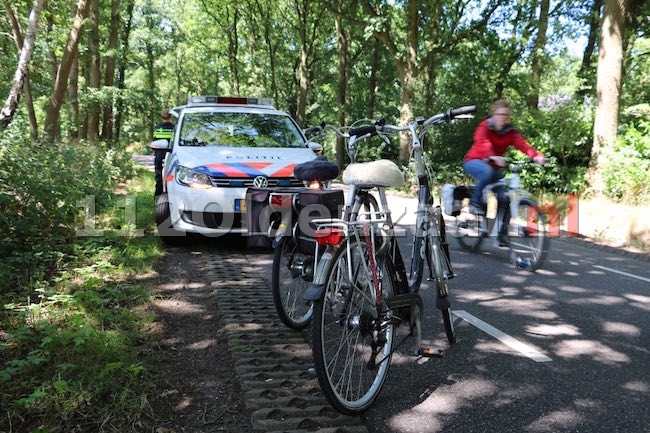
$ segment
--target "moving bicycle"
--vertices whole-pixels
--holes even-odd
[[[446,336],[450,345],[455,342],[448,283],[454,276],[450,262],[445,227],[440,207],[434,204],[432,193],[432,171],[422,147],[422,140],[428,129],[474,112],[477,108],[470,106],[446,111],[426,119],[419,118],[402,126],[379,123],[349,130],[349,135],[361,138],[392,133],[407,133],[410,137],[418,184],[418,203],[410,269],[408,273],[397,240],[386,193],[387,188],[402,186],[405,179],[397,164],[387,160],[350,164],[343,173],[343,182],[350,187],[345,206],[360,214],[357,219],[315,220],[319,226],[315,234],[320,253],[312,284],[305,295],[306,299],[314,302],[311,332],[314,366],[321,389],[332,406],[342,413],[357,414],[370,407],[380,392],[389,370],[392,354],[409,338],[415,341],[415,354],[422,356],[439,356],[440,352],[422,344],[424,309],[420,291],[426,261]],[[363,195],[376,189],[379,199],[379,210],[366,213],[360,211]],[[397,339],[397,329],[404,324],[408,331],[401,341]]]
[[[504,156],[511,147],[528,156],[529,160],[541,165],[547,163],[544,154],[533,148],[519,131],[510,123],[511,105],[508,100],[497,100],[492,104],[490,115],[479,123],[474,133],[472,146],[466,153],[463,164],[464,171],[476,180],[476,184],[468,190],[469,206],[457,222],[457,238],[464,249],[476,251],[484,238],[495,232],[499,246],[509,248],[512,260],[519,268],[537,269],[542,263],[548,244],[546,229],[546,217],[526,191],[521,188],[520,175],[523,165],[512,160],[509,165],[511,178],[504,180],[504,169],[509,163]],[[487,192],[492,192],[497,204],[498,216],[489,218],[487,206]],[[448,186],[444,186],[442,194],[447,194]],[[515,245],[511,241],[515,238],[519,239]]]

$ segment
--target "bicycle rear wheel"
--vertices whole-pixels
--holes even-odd
[[[272,267],[272,277],[271,286],[275,307],[280,318],[287,327],[297,330],[302,330],[309,325],[313,312],[313,303],[304,300],[303,295],[313,277],[314,257],[300,253],[292,236],[285,236],[280,241],[275,250]]]
[[[511,261],[519,268],[534,271],[540,268],[548,252],[549,247],[548,224],[548,219],[546,214],[542,212],[537,204],[532,200],[525,198],[519,202],[515,214],[511,216],[511,222],[509,228],[509,232],[511,252]]]
[[[316,374],[323,393],[331,405],[341,413],[352,415],[360,413],[370,407],[380,392],[389,370],[394,339],[394,325],[386,320],[388,311],[383,311],[377,307],[372,274],[368,261],[368,254],[372,251],[364,241],[353,240],[340,246],[334,258],[327,282],[324,297],[314,303],[314,315],[311,327],[312,347]],[[393,295],[390,259],[377,258],[382,297],[387,298]]]

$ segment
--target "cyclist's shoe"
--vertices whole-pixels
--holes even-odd
[[[469,212],[474,215],[486,216],[485,206],[474,203],[471,203],[469,207]]]
[[[507,234],[499,234],[497,238],[499,247],[508,247],[510,246],[510,242],[508,237]]]

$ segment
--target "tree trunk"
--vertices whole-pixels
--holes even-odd
[[[100,58],[99,47],[100,43],[99,36],[99,0],[91,0],[88,39],[89,60],[88,69],[88,74],[89,78],[88,87],[96,96],[100,89],[100,78],[101,74],[100,67]],[[88,105],[87,134],[88,140],[92,143],[99,141],[100,104],[94,96]]]
[[[25,72],[22,92],[25,96],[25,103],[30,124],[30,136],[33,140],[38,138],[38,127],[31,89],[31,85],[29,77],[29,71],[27,68]],[[9,5],[6,0],[3,1],[12,29],[19,54],[23,48],[24,40],[20,26],[13,10]]]
[[[228,46],[229,50],[228,54],[229,58],[230,76],[229,80],[231,87],[231,91],[236,95],[240,95],[240,89],[238,60],[238,49],[239,45],[238,32],[238,27],[239,13],[235,6],[233,13],[233,17],[230,29],[227,33],[228,35]]]
[[[121,34],[121,47],[120,52],[117,82],[117,89],[120,90],[124,89],[125,75],[126,68],[128,64],[129,43],[130,29],[131,31],[134,5],[134,0],[127,0],[126,7],[126,16],[124,28]],[[123,105],[122,98],[118,98],[116,106],[116,110],[115,125],[114,129],[115,133],[115,140],[119,142],[122,120]]]
[[[370,75],[368,78],[368,93],[369,95],[365,114],[366,118],[371,119],[375,118],[375,113],[377,101],[377,92],[380,91],[379,87],[378,72],[381,68],[380,47],[380,41],[374,40],[372,44],[372,55]]]
[[[338,50],[338,59],[339,57],[338,67],[337,99],[338,119],[339,125],[348,125],[349,121],[348,117],[349,103],[348,77],[349,73],[349,38],[340,15],[335,15],[335,26],[337,33],[337,38],[339,43]],[[345,167],[345,158],[346,150],[344,137],[336,136],[336,162],[341,170]],[[338,1],[337,7],[342,7],[342,1]]]
[[[68,89],[68,96],[70,107],[70,128],[68,135],[74,142],[81,138],[81,134],[80,127],[82,118],[80,114],[79,95],[79,65],[78,56],[75,56],[73,62],[70,73]]]
[[[108,50],[109,54],[105,56],[104,87],[112,87],[115,82],[116,55],[118,47],[118,42],[120,23],[120,0],[112,0],[111,5],[111,17],[108,44]],[[101,135],[104,140],[112,140],[113,136],[113,104],[104,105],[103,116],[102,131]]]
[[[309,62],[308,32],[309,18],[309,0],[296,0],[295,4],[297,20],[297,31],[299,35],[300,45],[300,56],[296,73],[297,88],[296,103],[296,110],[295,117],[297,122],[301,127],[305,127],[305,122],[307,94],[309,82],[308,78],[309,68],[308,62]]]
[[[612,145],[617,134],[622,72],[623,48],[623,37],[625,26],[625,18],[627,3],[631,0],[606,0],[603,15],[601,30],[597,71],[597,102],[594,123],[594,134],[591,157],[589,165],[588,180],[590,188],[593,194],[600,195],[604,192],[604,181],[601,170],[606,161],[607,149]]]
[[[156,96],[155,65],[156,56],[154,54],[154,48],[150,41],[145,41],[145,50],[147,69],[147,73],[149,92],[150,105],[149,110],[149,116],[148,125],[156,125],[160,116],[160,109],[157,110],[158,104],[156,100]],[[153,141],[153,128],[149,128],[147,136],[149,141]]]
[[[77,11],[56,76],[53,90],[48,102],[46,110],[46,118],[44,128],[45,135],[52,141],[60,136],[60,128],[59,123],[60,111],[67,87],[67,83],[74,58],[77,54],[78,45],[83,28],[84,19],[88,16],[91,0],[79,0]]]
[[[20,99],[20,97],[28,67],[33,51],[39,17],[46,0],[35,0],[29,18],[27,33],[23,42],[19,60],[10,91],[4,106],[0,112],[0,130],[4,129],[10,124]],[[4,5],[9,9],[7,4]]]
[[[539,101],[540,89],[543,66],[544,52],[546,44],[546,34],[548,26],[548,22],[550,5],[550,0],[541,0],[538,24],[537,29],[537,35],[532,52],[531,69],[531,89],[527,99],[527,104],[530,109],[537,110]]]
[[[578,95],[583,97],[590,93],[594,88],[589,83],[593,83],[592,70],[592,59],[598,39],[600,23],[601,23],[601,11],[604,0],[593,0],[591,11],[586,23],[589,27],[589,33],[583,54],[581,66],[577,76],[581,81],[579,90],[577,92]]]

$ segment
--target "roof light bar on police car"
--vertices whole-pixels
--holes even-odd
[[[274,102],[272,98],[239,97],[232,96],[208,96],[198,95],[188,97],[188,105],[205,104],[221,104],[244,105],[254,105],[273,106]]]

